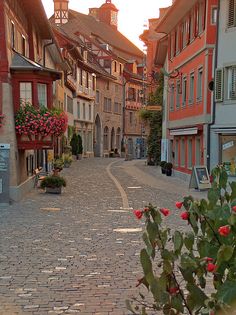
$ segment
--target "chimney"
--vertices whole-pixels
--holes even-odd
[[[68,21],[68,14],[69,10],[68,8],[69,0],[54,0],[54,18],[55,24],[59,25],[66,24]]]

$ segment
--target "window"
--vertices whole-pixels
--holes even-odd
[[[115,102],[114,105],[114,113],[119,114],[121,114],[121,104],[117,102]]]
[[[185,139],[181,139],[181,148],[180,155],[181,153],[180,159],[180,163],[182,167],[185,167]]]
[[[47,86],[48,85],[39,83],[37,84],[38,94],[38,102],[39,106],[44,107],[42,106],[47,107]]]
[[[227,78],[227,99],[236,99],[236,66],[232,66],[234,67],[230,67],[226,68]]]
[[[211,24],[213,24],[213,25],[217,23],[217,7],[212,7],[211,12]]]
[[[108,138],[109,130],[107,126],[104,128],[104,139],[103,140],[104,150],[108,150]]]
[[[119,92],[119,88],[118,84],[115,84],[115,93],[118,93]]]
[[[111,112],[112,112],[112,103],[110,97],[107,102],[108,102],[108,111]]]
[[[92,77],[92,88],[94,92],[96,88],[96,76],[93,72]]]
[[[72,114],[73,114],[73,99],[71,97],[67,96],[67,111]]]
[[[192,139],[189,139],[188,142],[188,168],[192,168]]]
[[[99,90],[96,90],[96,103],[99,104],[100,100],[100,95]]]
[[[189,104],[193,104],[194,100],[194,73],[191,73],[190,75],[189,90]]]
[[[114,72],[117,72],[117,63],[118,62],[114,61]]]
[[[86,88],[89,88],[89,74],[90,73],[86,72]]]
[[[196,156],[195,165],[197,166],[201,165],[201,143],[200,138],[197,138],[196,141]]]
[[[236,176],[236,136],[234,135],[222,135],[220,139],[221,141],[221,151],[220,149],[221,155],[221,160],[225,167],[226,171],[227,172],[229,176]]]
[[[20,82],[20,102],[24,104],[27,103],[31,103],[32,105],[32,83],[28,82]]]
[[[178,166],[179,164],[179,142],[177,139],[175,142],[175,156],[174,154],[175,162],[175,166]]]
[[[87,104],[83,103],[83,118],[85,121],[86,117],[86,105]]]
[[[116,147],[119,151],[120,145],[120,140],[121,130],[118,126],[116,134]]]
[[[174,82],[172,85],[171,83],[170,94],[170,101],[169,105],[170,107],[170,111],[174,111],[174,99],[175,93],[174,95],[175,89]]]
[[[182,94],[182,106],[184,107],[186,105],[187,97],[187,77],[184,77],[183,79]]]
[[[104,99],[104,104],[103,108],[106,113],[108,111],[108,107],[107,102],[108,100],[105,96]]]
[[[80,85],[83,85],[83,71],[84,70],[80,69]]]
[[[129,121],[130,125],[133,125],[133,112],[129,112]]]
[[[80,118],[80,102],[77,102],[77,118]]]
[[[201,101],[202,99],[202,93],[203,77],[203,70],[202,68],[198,70],[198,74],[197,89],[197,101]]]
[[[11,47],[14,48],[15,48],[15,34],[16,36],[15,31],[15,25],[13,21],[11,21]]]
[[[136,90],[133,88],[129,87],[128,90],[128,100],[131,101],[135,101],[136,99]]]
[[[119,70],[121,76],[122,72],[122,64],[120,64],[120,72]]]
[[[92,120],[92,107],[89,103],[89,120]]]
[[[24,35],[22,35],[22,55],[25,56],[26,56],[26,39]]]
[[[228,13],[228,28],[235,27],[236,25],[236,0],[229,0]]]
[[[109,90],[110,88],[110,82],[108,80],[106,84],[106,89]]]
[[[180,81],[177,82],[176,95],[176,109],[179,109],[180,105],[180,101],[181,89],[181,85]]]

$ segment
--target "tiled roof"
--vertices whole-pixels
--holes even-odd
[[[103,22],[98,21],[92,16],[80,13],[73,10],[69,10],[69,19],[68,23],[60,26],[60,29],[64,30],[68,34],[76,33],[78,30],[82,34],[90,37],[94,37],[102,43],[110,44],[113,48],[114,53],[121,57],[125,59],[130,59],[136,57],[140,62],[143,57],[143,52],[130,41],[122,34],[117,30]],[[50,19],[53,21],[53,18]]]

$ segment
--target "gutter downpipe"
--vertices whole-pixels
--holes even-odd
[[[49,45],[50,46],[54,44],[54,42],[52,38],[51,42],[48,43],[43,46],[43,65],[45,68],[46,60],[46,49]]]
[[[125,160],[129,159],[128,158],[128,145],[127,143],[128,139],[126,139],[125,130],[125,123],[126,107],[126,84],[128,83],[128,79],[127,81],[123,75],[123,116],[122,137],[122,146],[126,147],[125,148]]]
[[[207,167],[210,174],[210,155],[211,147],[210,149],[211,143],[211,126],[215,124],[215,117],[216,111],[215,106],[216,108],[215,95],[215,80],[214,80],[214,84],[213,101],[212,112],[211,121],[208,125],[207,145]],[[218,61],[218,48],[219,30],[219,25],[220,7],[220,1],[222,0],[218,0],[217,20],[217,29],[216,36],[215,55],[214,68],[214,72],[217,67]],[[214,74],[214,78],[215,78],[215,72]]]

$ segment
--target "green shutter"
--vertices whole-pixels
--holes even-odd
[[[216,69],[215,74],[215,101],[218,102],[222,102],[223,100],[223,90],[224,92],[223,85],[223,69],[222,69],[218,68],[220,69]]]

